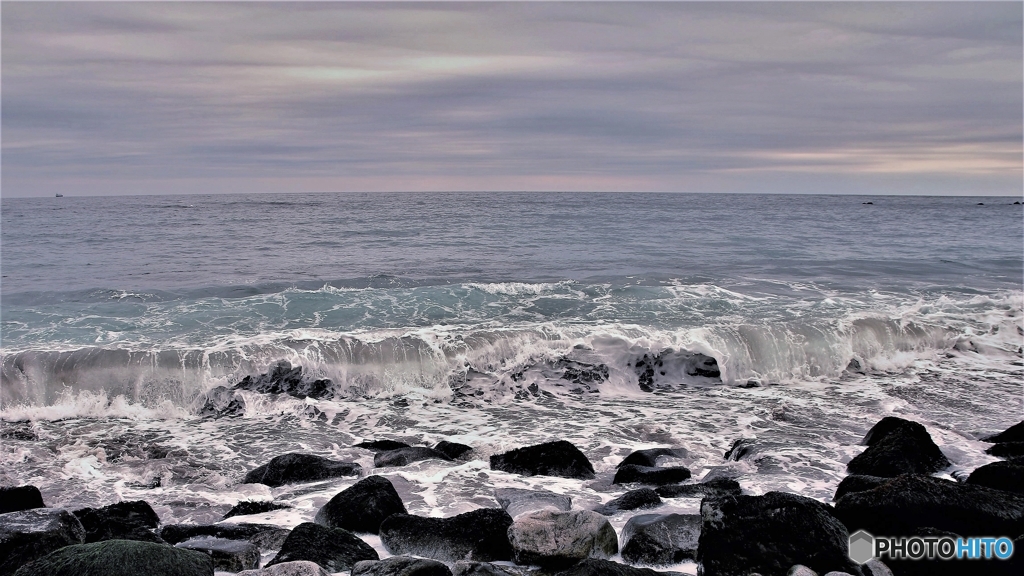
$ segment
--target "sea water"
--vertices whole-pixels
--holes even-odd
[[[291,526],[311,519],[319,507],[354,478],[272,488],[239,483],[247,471],[285,452],[305,452],[353,462],[394,482],[412,514],[442,517],[493,505],[496,487],[547,488],[572,496],[576,508],[594,507],[625,491],[610,483],[617,463],[633,449],[681,445],[696,479],[715,469],[737,476],[748,494],[780,489],[828,501],[867,429],[883,416],[896,415],[922,422],[953,463],[953,475],[992,461],[977,438],[1024,418],[1024,214],[1014,198],[556,193],[205,195],[2,199],[0,484],[36,484],[49,505],[76,508],[144,498],[166,522],[215,522],[239,500],[274,500],[290,508],[234,519]],[[316,400],[245,393],[244,416],[198,418],[207,391],[266,371],[282,359],[302,368],[306,378],[330,378],[334,399]],[[568,439],[583,450],[598,470],[593,481],[520,476],[489,470],[488,455],[553,439]],[[352,444],[384,437],[429,446],[443,439],[469,444],[477,451],[468,463],[426,461],[399,468],[373,469],[373,454]],[[735,462],[724,457],[734,440],[753,439],[753,453]],[[700,501],[676,498],[658,511],[696,512]],[[619,530],[631,512],[610,518]]]

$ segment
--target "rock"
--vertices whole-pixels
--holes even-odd
[[[696,557],[702,522],[701,515],[665,514],[643,514],[632,517],[623,528],[621,536],[622,543],[621,556],[629,564],[658,565],[676,564],[686,560],[694,560]]]
[[[237,573],[235,576],[331,576],[314,562],[306,561],[294,561],[282,563],[256,570],[248,570]]]
[[[556,576],[668,576],[668,573],[658,572],[650,569],[633,567],[602,559],[586,559],[566,569],[556,573]]]
[[[544,490],[533,490],[513,488],[495,489],[495,497],[500,506],[513,518],[528,512],[543,510],[567,511],[571,509],[571,497]]]
[[[206,536],[234,540],[245,540],[254,544],[262,550],[269,550],[280,549],[291,530],[272,525],[240,523],[233,524],[195,525],[181,524],[164,526],[160,531],[160,535],[167,543],[174,544],[193,538]]]
[[[660,486],[655,489],[656,493],[663,498],[682,498],[715,497],[727,495],[738,495],[742,493],[741,487],[735,479],[723,477],[719,477],[695,484],[691,484]]]
[[[963,484],[920,475],[903,475],[872,490],[845,494],[836,501],[835,513],[852,532],[863,529],[872,534],[890,536],[909,535],[926,526],[963,535],[1024,534],[1024,496],[971,484]]]
[[[682,466],[668,467],[650,467],[634,465],[624,465],[618,469],[614,477],[613,484],[639,483],[651,485],[657,485],[676,484],[691,478],[690,470]]]
[[[246,540],[233,540],[211,537],[198,537],[178,543],[175,547],[204,553],[209,555],[213,560],[215,570],[231,572],[258,568],[260,559],[260,548]]]
[[[351,576],[452,576],[452,573],[445,564],[433,560],[396,556],[384,560],[373,562],[360,562],[353,568]]]
[[[618,552],[618,542],[616,534],[608,520],[594,512],[582,510],[563,512],[544,510],[518,516],[508,531],[508,537],[513,549],[513,559],[516,564],[535,564],[545,566],[558,566],[571,564],[587,558],[607,558]]]
[[[0,514],[2,514],[45,507],[40,491],[37,487],[29,485],[24,486],[0,488]]]
[[[202,398],[202,404],[196,412],[196,415],[202,418],[215,417],[235,417],[244,415],[246,407],[246,403],[244,397],[238,392],[223,386],[218,386],[208,391]]]
[[[820,572],[837,570],[859,571],[848,557],[848,534],[846,528],[833,516],[831,508],[813,499],[781,492],[770,492],[762,496],[726,496],[715,499],[705,499],[701,505],[702,524],[697,557],[705,576],[718,576],[758,572],[764,574],[783,574],[794,564],[802,564]]]
[[[787,576],[819,576],[817,572],[805,566],[797,564],[791,567],[789,571],[787,572]]]
[[[985,452],[990,455],[1009,460],[1015,460],[1024,459],[1024,442],[1002,442],[994,445],[986,450]]]
[[[292,367],[287,360],[281,360],[268,373],[257,376],[248,376],[234,386],[234,390],[241,389],[267,394],[286,394],[301,399],[308,398],[321,399],[333,397],[332,384],[330,380],[323,379],[308,381],[302,377],[302,366]]]
[[[849,475],[840,482],[833,497],[833,501],[837,500],[844,495],[849,493],[860,492],[873,489],[892,480],[891,478],[863,475]]]
[[[621,496],[610,501],[595,510],[597,513],[607,516],[611,516],[620,511],[654,507],[658,506],[662,503],[661,499],[654,490],[647,488],[643,488],[630,491]]]
[[[392,450],[377,452],[374,458],[374,467],[399,466],[404,466],[414,462],[423,460],[434,459],[445,461],[452,461],[452,459],[442,453],[431,448],[420,446],[415,447],[409,447],[399,448]]]
[[[847,572],[835,571],[829,571],[831,572],[827,572],[824,576],[853,576],[853,575]]]
[[[540,475],[580,479],[593,479],[595,475],[593,466],[584,454],[574,445],[564,440],[560,440],[516,449],[490,457],[490,469],[529,476]]]
[[[35,508],[0,515],[0,574],[11,574],[21,566],[68,545],[80,544],[85,541],[85,530],[78,519],[68,511],[61,509]]]
[[[513,522],[512,517],[501,508],[485,508],[471,511],[448,518],[432,518],[401,514],[394,514],[385,519],[380,527],[381,542],[391,554],[398,555],[404,554],[430,558],[448,563],[460,560],[490,561],[511,559],[512,551],[507,531]]]
[[[621,462],[617,466],[618,469],[625,465],[636,465],[640,466],[653,467],[657,466],[657,459],[663,457],[684,458],[688,456],[688,451],[684,448],[678,447],[676,448],[655,448],[651,449],[637,450],[631,453]]]
[[[906,473],[931,474],[951,465],[922,425],[895,417],[886,417],[877,423],[866,435],[863,442],[868,448],[848,462],[847,469],[852,474],[893,477]]]
[[[354,447],[364,448],[376,452],[392,450],[409,447],[409,445],[403,442],[384,439],[386,440],[367,441],[354,445]]]
[[[319,456],[306,454],[290,453],[273,458],[270,462],[251,471],[245,477],[243,484],[260,483],[272,487],[277,487],[287,484],[313,481],[346,476],[359,476],[362,467],[356,463],[352,463],[333,461]]]
[[[85,508],[73,511],[86,531],[85,543],[90,543],[117,539],[150,542],[161,544],[165,542],[154,531],[159,524],[159,518],[148,502],[140,501],[125,501],[98,508]]]
[[[463,459],[463,457],[468,456],[473,449],[470,446],[458,443],[454,443],[445,440],[438,443],[433,449],[443,454],[453,460]]]
[[[453,576],[525,576],[526,573],[514,569],[485,562],[465,561],[458,561],[452,566],[451,570]]]
[[[731,461],[738,461],[753,452],[753,448],[756,443],[756,439],[746,438],[736,440],[728,451],[724,455],[724,459]]]
[[[289,506],[268,501],[240,501],[227,513],[222,517],[225,519],[235,516],[252,515],[271,511],[281,509],[289,508]]]
[[[864,576],[893,576],[893,574],[889,568],[881,561],[879,559],[875,558],[860,566]]]
[[[966,483],[1007,491],[1024,494],[1024,463],[1010,461],[1012,462],[995,462],[980,467],[973,471],[967,479]]]
[[[17,576],[138,576],[143,573],[147,576],[214,576],[213,559],[206,554],[150,542],[123,540],[108,540],[94,543],[66,546],[18,570]]]
[[[1024,421],[1023,421],[1010,427],[1004,431],[981,439],[982,441],[994,443],[1005,442],[1019,442],[1024,441]]]
[[[337,494],[317,512],[314,522],[327,527],[341,528],[358,533],[378,533],[383,520],[393,514],[406,514],[407,512],[401,499],[390,481],[380,476],[370,476]]]
[[[332,528],[308,522],[297,525],[290,533],[275,558],[267,563],[267,567],[282,563],[305,560],[314,562],[329,572],[349,571],[356,562],[363,560],[376,560],[380,557],[371,546],[350,532],[340,528]]]

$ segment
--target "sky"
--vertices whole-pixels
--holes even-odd
[[[476,190],[1021,195],[1024,178],[1024,76],[1022,2],[778,3],[709,2],[319,3],[93,2],[4,2],[0,6],[2,26],[0,194],[20,196],[281,192]]]

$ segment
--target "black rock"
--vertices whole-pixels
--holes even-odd
[[[384,439],[386,440],[367,441],[354,445],[354,447],[364,448],[376,452],[392,450],[409,447],[409,445],[403,442]]]
[[[684,448],[678,447],[676,448],[659,448],[639,450],[635,451],[630,454],[621,462],[617,466],[618,469],[625,465],[636,465],[650,467],[656,467],[658,458],[663,457],[685,458],[689,452]]]
[[[448,456],[434,449],[422,446],[407,447],[377,452],[374,458],[374,467],[400,466],[404,466],[414,462],[423,460],[434,459],[445,461],[453,461]]]
[[[676,485],[660,486],[655,489],[656,493],[663,498],[681,498],[714,497],[729,495],[738,495],[742,493],[740,485],[734,478],[716,477],[701,483]]]
[[[368,561],[358,563],[351,572],[351,576],[452,576],[450,569],[444,564],[433,560],[400,556],[397,556],[374,562]]]
[[[314,522],[324,526],[341,528],[358,533],[379,533],[381,523],[388,517],[394,514],[406,514],[407,512],[401,499],[391,482],[382,476],[370,476],[337,494],[317,512]]]
[[[753,448],[756,443],[756,439],[745,438],[736,440],[728,451],[724,455],[724,459],[732,461],[738,461],[753,452]]]
[[[580,479],[593,479],[595,475],[593,466],[584,454],[572,444],[563,440],[515,449],[508,452],[490,457],[490,469],[529,476],[540,475]]]
[[[269,394],[285,394],[302,399],[307,397],[317,399],[329,398],[333,396],[331,380],[322,379],[309,381],[302,377],[302,366],[292,367],[287,360],[281,360],[268,373],[257,376],[247,376],[233,388]]]
[[[244,397],[236,391],[223,386],[218,386],[208,391],[202,398],[202,404],[199,408],[196,413],[200,418],[215,417],[232,417],[241,416],[245,414],[246,405]]]
[[[716,576],[757,573],[772,575],[784,575],[794,564],[803,564],[822,574],[833,570],[859,574],[860,570],[848,557],[848,532],[827,506],[813,499],[781,492],[770,492],[762,496],[726,496],[715,499],[705,499],[701,506],[702,525],[697,557],[705,576]]]
[[[844,495],[849,493],[860,492],[873,489],[892,480],[892,478],[862,475],[849,475],[840,482],[833,497],[833,501],[837,500]]]
[[[690,470],[682,466],[670,467],[651,467],[632,465],[625,465],[618,469],[613,480],[613,484],[640,483],[651,485],[658,485],[675,484],[685,481],[691,477]]]
[[[246,540],[256,545],[262,550],[280,549],[290,532],[290,530],[273,525],[240,523],[234,524],[196,525],[182,524],[166,525],[160,530],[160,535],[167,543],[174,544],[197,537],[213,537],[231,540]]]
[[[1024,534],[1024,496],[971,484],[963,484],[920,475],[903,475],[871,490],[845,494],[836,501],[835,512],[851,532],[861,529],[877,535],[907,535],[925,527],[948,531],[967,536],[989,534],[1005,535]]]
[[[293,529],[283,544],[279,552],[266,566],[270,566],[290,561],[305,560],[314,562],[329,572],[349,571],[357,561],[379,559],[377,552],[368,544],[350,532],[340,528],[332,528],[308,522],[300,524]]]
[[[226,513],[222,518],[225,519],[235,516],[252,515],[271,511],[281,509],[289,508],[289,506],[268,501],[240,501]]]
[[[607,560],[599,559],[585,559],[569,568],[556,573],[556,576],[666,576],[666,573],[656,571],[646,568],[639,568],[626,565]]]
[[[448,518],[431,518],[402,514],[391,515],[381,523],[380,534],[382,543],[389,552],[396,555],[406,554],[430,558],[450,563],[460,560],[470,560],[488,562],[498,560],[511,560],[512,550],[507,531],[514,521],[505,510],[496,508],[485,508],[471,511]]]
[[[866,435],[863,442],[868,448],[848,462],[847,469],[851,474],[892,477],[907,473],[930,474],[950,466],[950,462],[934,443],[924,427],[918,423],[894,417],[886,417],[877,423]]]
[[[1016,462],[995,462],[980,467],[973,471],[966,481],[967,483],[996,489],[1024,494],[1024,463]]]
[[[1010,427],[1004,431],[996,434],[981,438],[981,441],[993,443],[1006,442],[1020,442],[1024,441],[1024,421],[1023,421]]]
[[[85,539],[85,531],[78,519],[68,511],[60,509],[39,508],[7,513],[0,516],[0,574],[11,574],[21,566],[46,555],[62,547],[83,543]]]
[[[66,546],[20,569],[16,576],[138,576],[143,573],[147,576],[214,576],[214,566],[212,558],[204,553],[181,549],[166,545],[148,542],[124,540],[109,540],[95,543]]]
[[[213,560],[215,570],[221,571],[234,572],[251,569],[258,568],[260,559],[260,551],[259,547],[246,540],[233,540],[211,537],[198,537],[178,543],[175,547],[199,552],[209,555]]]
[[[642,488],[630,491],[617,498],[610,501],[594,510],[603,515],[610,516],[620,511],[654,507],[659,506],[662,502],[660,497],[655,491],[649,488]]]
[[[24,486],[0,488],[0,514],[45,507],[40,491],[37,487],[29,485]]]
[[[361,465],[354,463],[334,461],[315,455],[291,453],[275,457],[270,462],[251,471],[245,476],[243,483],[259,483],[274,487],[278,487],[286,484],[313,481],[346,476],[358,476],[361,471]]]
[[[73,511],[74,515],[80,520],[86,532],[85,543],[90,543],[111,540],[131,540],[158,543],[165,543],[154,531],[159,524],[159,517],[147,502],[139,500],[119,502],[102,508],[85,508]]]
[[[1009,460],[1015,460],[1024,459],[1024,442],[1003,442],[995,444],[986,450],[985,452],[990,455]]]
[[[463,444],[450,442],[445,440],[438,443],[433,449],[443,454],[453,460],[459,459],[466,455],[473,450],[472,447]]]
[[[633,517],[626,523],[620,536],[622,543],[621,554],[623,559],[630,564],[659,565],[677,564],[685,560],[692,560],[696,558],[702,520],[700,515],[665,514],[642,514]]]
[[[596,385],[607,380],[610,374],[608,366],[604,364],[592,364],[561,358],[555,366],[563,369],[561,379],[571,383],[576,386],[569,391],[576,393],[593,392],[598,392]]]

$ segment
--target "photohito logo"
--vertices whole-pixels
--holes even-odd
[[[899,560],[939,559],[944,560],[967,560],[990,559],[1006,560],[1013,555],[1013,541],[1006,537],[981,537],[959,538],[931,536],[897,537],[875,536],[863,530],[858,530],[849,536],[849,557],[860,565],[874,558],[887,558]]]

